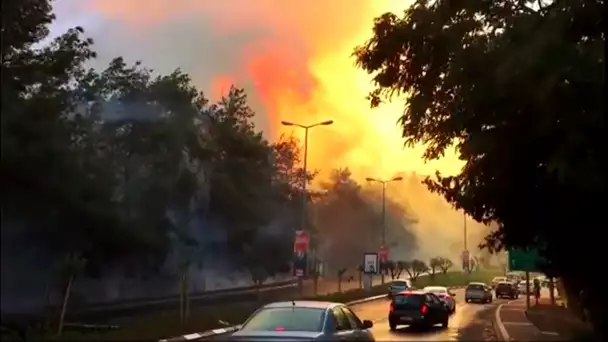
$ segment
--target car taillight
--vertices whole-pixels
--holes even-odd
[[[421,313],[423,314],[427,314],[426,313],[428,309],[426,305],[423,305],[421,309]]]
[[[275,330],[276,331],[284,331],[285,330],[284,327],[278,326],[280,327],[276,327]]]
[[[450,298],[449,295],[445,295],[443,298],[446,300],[448,300]]]
[[[393,312],[394,310],[394,305],[395,304],[391,303],[389,308],[389,312]]]

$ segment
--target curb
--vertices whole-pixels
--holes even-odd
[[[194,333],[171,338],[167,339],[162,339],[157,342],[176,342],[196,340],[215,336],[227,334],[235,331],[239,329],[241,325],[237,325],[224,328],[215,329],[199,333]],[[351,306],[369,302],[387,298],[387,294],[383,294],[365,298],[345,303],[346,305]],[[451,286],[453,287],[448,287],[448,289],[461,289],[466,286]]]

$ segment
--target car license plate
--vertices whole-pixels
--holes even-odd
[[[401,320],[402,321],[409,322],[413,321],[413,318],[409,317],[401,317],[400,321]]]

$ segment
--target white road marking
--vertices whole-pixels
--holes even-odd
[[[503,325],[516,326],[533,326],[533,324],[528,322],[503,322],[502,321]]]
[[[559,333],[550,331],[540,331],[541,334],[553,336],[559,336]]]
[[[500,311],[504,305],[505,304],[500,304],[497,309],[495,313],[495,320],[499,330],[501,336],[501,340],[506,341],[510,341],[511,339],[500,317]]]
[[[194,334],[183,335],[183,336],[186,340],[190,340],[195,339],[202,337],[202,335],[198,333],[192,333]]]

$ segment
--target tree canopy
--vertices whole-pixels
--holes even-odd
[[[217,102],[212,102],[195,86],[189,76],[179,69],[167,75],[160,75],[139,62],[130,65],[120,57],[114,58],[104,70],[89,69],[87,63],[97,56],[93,50],[93,41],[84,37],[84,29],[77,27],[50,41],[48,25],[54,20],[49,0],[3,1],[3,21],[12,24],[2,26],[2,172],[4,212],[26,222],[30,239],[58,253],[81,253],[91,267],[100,266],[112,261],[147,260],[156,265],[165,258],[172,236],[188,245],[196,242],[187,229],[195,217],[202,218],[201,222],[222,227],[229,247],[235,255],[247,258],[258,234],[278,217],[279,208],[288,215],[298,194],[295,179],[304,175],[298,165],[299,153],[296,140],[285,138],[275,143],[267,141],[253,123],[254,111],[250,108],[244,90],[234,87]],[[271,242],[280,245],[290,245],[291,239],[276,239]],[[292,236],[292,229],[284,225]]]
[[[406,145],[421,143],[426,145],[425,159],[440,158],[447,149],[455,146],[465,164],[460,174],[452,177],[437,175],[436,179],[427,179],[428,188],[441,194],[453,205],[464,210],[478,221],[498,223],[499,229],[488,237],[486,246],[493,250],[508,247],[539,247],[550,260],[545,271],[588,285],[592,284],[591,273],[580,268],[581,263],[591,259],[601,246],[588,237],[595,232],[594,216],[600,212],[606,191],[606,165],[601,144],[605,131],[605,31],[602,0],[583,1],[577,0],[531,1],[524,0],[440,1],[418,0],[401,15],[387,13],[375,19],[372,37],[354,51],[358,66],[372,75],[375,86],[369,97],[372,107],[395,97],[408,97],[404,113],[400,120]]]

